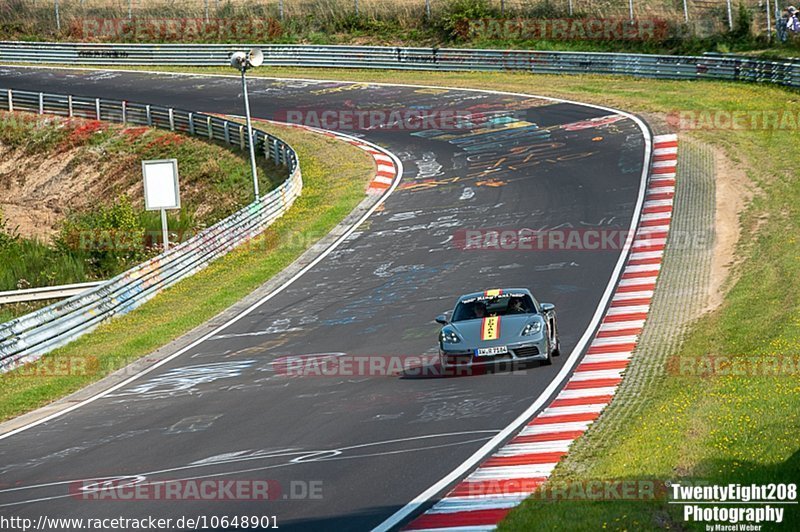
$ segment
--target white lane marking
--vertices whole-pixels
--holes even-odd
[[[632,357],[632,351],[622,351],[624,352],[619,352],[595,354],[586,355],[583,360],[583,363],[589,363],[604,362],[628,360]]]
[[[677,147],[665,147],[661,148],[657,147],[654,150],[654,156],[659,156],[677,154]]]
[[[648,189],[648,195],[656,194],[671,193],[675,193],[675,186],[663,186],[659,187],[652,187]]]
[[[545,464],[538,464],[514,466],[486,467],[479,468],[467,477],[465,481],[495,480],[508,480],[522,478],[548,477],[556,465],[556,463],[547,463]]]
[[[589,413],[600,413],[608,404],[604,402],[602,403],[597,403],[581,405],[554,407],[549,407],[538,416],[538,418],[542,418],[572,414]]]
[[[564,390],[557,395],[557,399],[570,399],[592,397],[612,396],[615,395],[616,387],[600,387],[596,388],[574,389]]]
[[[634,249],[637,250],[644,247],[645,248],[653,246],[662,245],[666,244],[666,238],[648,238],[650,239],[642,240],[638,239],[634,241],[633,246]]]
[[[432,514],[453,513],[467,511],[473,511],[485,509],[513,508],[528,496],[524,493],[509,496],[497,497],[498,496],[477,498],[471,497],[448,497],[444,498],[435,504],[427,513]]]
[[[674,198],[670,198],[671,199],[647,200],[644,206],[646,208],[654,207],[673,206],[674,202]],[[646,229],[643,227],[639,229]]]
[[[574,440],[568,439],[566,440],[558,440],[517,444],[509,443],[496,452],[493,456],[517,456],[527,454],[550,452],[566,452]]]
[[[659,273],[661,268],[661,263],[657,264],[633,265],[626,268],[625,274],[631,273],[650,272],[655,276]]]
[[[667,159],[665,160],[654,161],[652,164],[653,169],[654,168],[669,167],[675,167],[676,165],[676,159]]]
[[[618,293],[612,300],[612,306],[624,306],[623,302],[635,299],[652,299],[654,294],[654,290],[646,290],[648,291]]]
[[[618,344],[625,344],[634,343],[638,340],[639,334],[634,335],[618,336],[605,337],[597,338],[592,342],[591,346],[604,346]]]
[[[608,309],[607,316],[612,316],[624,314],[645,313],[649,311],[649,305],[640,305],[636,306],[627,306],[611,307]]]
[[[625,370],[624,368],[622,369],[598,370],[582,371],[577,371],[572,375],[571,381],[580,381],[600,379],[620,378]]]
[[[586,430],[593,421],[579,421],[577,422],[544,423],[526,426],[520,433],[519,436],[538,435],[563,432],[582,431]]]

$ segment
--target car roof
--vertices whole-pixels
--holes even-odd
[[[532,295],[528,289],[524,288],[504,288],[500,289],[491,289],[481,292],[475,292],[462,295],[459,297],[459,301],[484,296],[489,294],[490,292],[499,291],[500,294],[515,293],[523,293],[527,295]]]

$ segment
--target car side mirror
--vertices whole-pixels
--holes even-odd
[[[448,322],[447,318],[445,314],[440,314],[435,318],[435,322],[436,322],[443,325],[447,324]]]
[[[554,310],[555,310],[555,305],[551,303],[542,303],[540,304],[542,312],[550,312]]]

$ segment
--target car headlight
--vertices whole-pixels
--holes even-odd
[[[538,334],[542,331],[542,323],[539,321],[533,321],[535,322],[528,323],[525,327],[522,332],[522,336],[528,336]]]
[[[453,330],[449,329],[442,329],[440,336],[442,343],[449,343],[451,344],[460,343],[461,340],[457,334]]]

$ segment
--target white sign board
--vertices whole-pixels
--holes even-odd
[[[180,209],[180,200],[177,163],[177,159],[167,159],[165,160],[158,160],[142,161],[142,166],[144,182],[144,190],[146,210]]]

